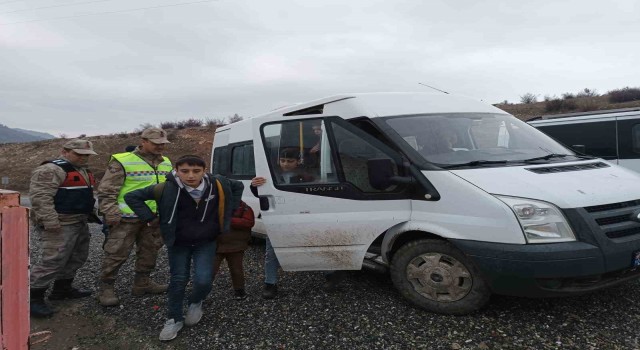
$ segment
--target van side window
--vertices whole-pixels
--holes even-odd
[[[640,158],[640,115],[631,115],[626,117],[617,118],[617,130],[618,152],[618,159],[623,160],[635,160]]]
[[[398,169],[395,161],[381,150],[353,133],[336,124],[332,124],[332,128],[343,173],[346,181],[352,184],[362,191],[369,193],[392,192],[397,188],[397,185],[392,185],[385,189],[376,189],[371,186],[368,172],[367,161],[374,159],[391,159],[394,166],[393,171],[393,175],[398,176]]]
[[[229,175],[228,152],[228,146],[220,147],[214,149],[213,162],[213,170],[214,174]]]
[[[640,154],[640,124],[637,124],[632,127],[632,147],[634,152]]]
[[[616,141],[616,127],[615,120],[608,121],[588,122],[576,124],[567,123],[569,124],[540,126],[539,129],[556,140],[568,147],[574,149],[574,145],[583,145],[585,149],[585,154],[593,156],[600,157],[604,159],[614,159],[618,158]]]
[[[253,143],[247,143],[249,144],[232,145],[231,152],[231,175],[230,177],[235,179],[242,178],[251,178],[255,176],[255,165],[254,156]]]
[[[267,153],[270,167],[276,184],[282,185],[326,183],[335,183],[338,179],[330,145],[324,123],[322,119],[307,119],[303,120],[269,124],[263,127],[263,133],[265,140],[265,149]]]

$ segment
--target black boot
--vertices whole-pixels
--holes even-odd
[[[30,291],[30,312],[31,316],[38,318],[50,317],[55,313],[46,303],[44,297],[47,288],[32,288]]]
[[[276,297],[277,293],[277,285],[275,284],[271,284],[265,283],[264,289],[262,295],[263,299],[273,299]]]
[[[247,295],[244,289],[242,288],[240,289],[235,289],[234,292],[234,299],[237,300],[242,300],[246,299]]]
[[[73,279],[65,279],[61,280],[56,280],[54,283],[53,289],[49,296],[49,300],[77,299],[87,297],[91,295],[93,291],[85,290],[80,290],[72,287]]]

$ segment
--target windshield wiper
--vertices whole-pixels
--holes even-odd
[[[487,165],[504,164],[508,163],[508,161],[504,160],[491,161],[489,160],[474,160],[476,161],[472,161],[465,163],[458,164],[454,164],[443,166],[441,167],[444,169],[450,169],[462,167],[470,167]]]
[[[594,157],[588,156],[578,155],[564,154],[560,154],[552,153],[545,156],[531,158],[529,159],[521,160],[521,162],[530,163],[528,162],[533,162],[541,160],[549,160],[553,158],[557,158],[574,157],[582,159],[594,159]]]

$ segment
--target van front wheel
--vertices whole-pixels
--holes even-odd
[[[477,269],[464,254],[449,243],[445,241],[429,239],[422,239],[407,243],[395,253],[392,260],[390,273],[394,284],[402,296],[418,306],[431,312],[458,315],[467,314],[478,310],[488,302],[491,292]]]

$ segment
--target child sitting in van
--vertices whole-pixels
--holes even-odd
[[[242,300],[246,298],[244,273],[243,266],[244,251],[248,248],[248,244],[251,237],[251,229],[254,225],[255,219],[253,210],[245,202],[241,201],[239,206],[233,213],[231,220],[231,231],[220,235],[217,239],[217,248],[213,268],[214,279],[218,271],[223,260],[227,260],[227,265],[229,270],[234,291],[234,299],[238,300]]]
[[[280,184],[290,184],[312,182],[314,181],[314,177],[299,169],[300,161],[300,153],[298,149],[292,147],[281,149],[279,156],[279,170],[277,173],[279,181],[277,182]]]

